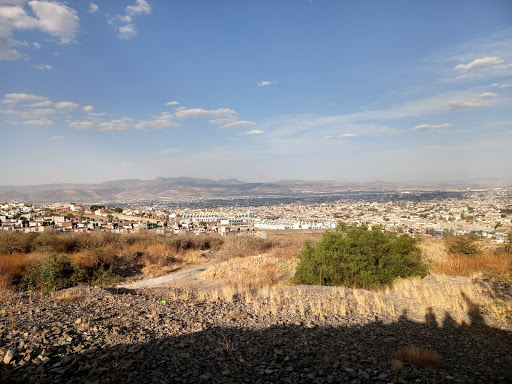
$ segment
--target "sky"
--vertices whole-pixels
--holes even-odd
[[[495,178],[512,182],[512,1],[462,1],[212,0],[39,1],[0,0],[0,185],[24,185],[71,182],[90,183],[130,178],[149,179],[160,177],[237,178],[244,181],[311,180],[415,182],[432,183]]]

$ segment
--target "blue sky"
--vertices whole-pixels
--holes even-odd
[[[288,179],[367,181],[373,180],[439,182],[485,178],[512,179],[512,1],[370,1],[270,0],[194,1],[172,0],[46,1],[0,0],[0,186],[64,182],[97,182],[127,178],[152,179],[158,177],[238,178],[249,182]]]

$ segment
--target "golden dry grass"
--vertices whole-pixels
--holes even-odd
[[[443,260],[433,263],[430,268],[431,273],[455,276],[462,276],[472,278],[489,278],[499,280],[509,277],[512,272],[511,264],[512,260],[511,256],[497,251],[491,251],[487,250],[475,255],[450,254]]]
[[[59,302],[80,302],[84,300],[85,299],[83,295],[77,291],[73,289],[68,289],[70,290],[67,290],[63,293],[55,296],[55,300]]]
[[[295,268],[296,260],[281,259],[264,254],[250,257],[234,258],[227,261],[220,263],[209,268],[200,275],[200,277],[209,280],[223,280],[228,286],[235,287],[240,287],[252,289],[255,288],[269,287],[286,284],[293,275]]]
[[[394,355],[395,359],[406,363],[413,364],[419,367],[425,368],[429,368],[440,369],[444,364],[441,356],[436,352],[434,350],[423,348],[416,346],[408,346],[397,351]]]
[[[422,252],[422,256],[425,261],[429,263],[441,261],[445,260],[447,258],[448,254],[445,241],[440,239],[422,239],[418,244],[418,246]]]

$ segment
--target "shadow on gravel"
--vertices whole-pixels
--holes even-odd
[[[148,343],[119,345],[106,348],[92,347],[59,359],[54,357],[44,365],[29,364],[23,367],[1,366],[1,377],[4,383],[323,383],[341,382],[362,383],[427,383],[450,382],[473,383],[512,383],[511,366],[511,332],[488,327],[477,312],[470,313],[471,323],[459,325],[448,315],[440,323],[431,310],[425,317],[426,323],[421,323],[408,320],[405,313],[393,323],[384,323],[378,320],[362,325],[338,326],[325,326],[320,319],[313,322],[304,318],[305,323],[279,324],[256,330],[251,330],[238,326],[235,318],[232,326],[207,328],[193,333],[184,328],[179,336],[157,336],[157,329]],[[443,368],[437,370],[392,362],[395,351],[412,345],[437,352],[442,358]],[[163,329],[168,323],[161,317],[158,322]]]

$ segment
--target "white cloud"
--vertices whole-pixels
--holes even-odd
[[[512,136],[512,130],[510,131],[503,132],[506,134],[511,134]]]
[[[58,102],[53,105],[58,109],[63,110],[74,110],[79,108],[79,105],[75,103],[71,102]]]
[[[0,5],[0,60],[16,60],[22,58],[21,53],[16,50],[15,47],[23,44],[16,40],[13,35],[14,31],[19,30],[30,30],[37,29],[50,34],[60,39],[61,43],[71,43],[74,39],[76,32],[79,27],[79,19],[74,9],[58,2],[50,1],[30,1],[27,3],[30,7],[35,17],[29,15],[25,9],[26,1],[7,2],[3,1]],[[35,48],[39,47],[39,43],[34,43]]]
[[[98,130],[103,131],[123,131],[129,129],[134,119],[127,117],[123,117],[123,118],[106,122],[104,122],[97,124]]]
[[[449,110],[456,110],[476,108],[488,106],[490,100],[496,98],[498,95],[492,92],[486,92],[467,99],[457,99],[448,101],[445,107]]]
[[[92,112],[94,109],[94,107],[90,105],[86,106],[85,106],[81,109],[85,112]]]
[[[33,42],[33,45],[34,47],[39,49],[41,46],[38,42]]]
[[[45,108],[38,109],[36,108],[27,110],[7,109],[0,109],[0,113],[5,114],[9,114],[17,116],[23,118],[27,118],[36,119],[45,116],[49,116],[54,114],[57,112],[55,109]]]
[[[39,28],[44,31],[48,32],[53,35],[60,38],[62,43],[68,43],[72,42],[79,26],[79,20],[75,10],[63,4],[49,1],[29,1],[29,5],[31,6],[34,13],[39,20]]]
[[[443,128],[447,128],[452,126],[452,124],[448,124],[447,123],[443,124],[439,124],[437,125],[431,124],[424,124],[418,125],[411,129],[414,131],[431,130],[438,130]]]
[[[242,121],[236,121],[228,123],[222,126],[221,128],[231,128],[246,127],[251,126],[257,124],[254,122],[246,121],[240,120]]]
[[[151,10],[151,7],[149,3],[145,0],[136,0],[136,5],[126,7],[127,14],[131,15],[150,14]]]
[[[133,24],[125,24],[127,25],[120,26],[118,29],[118,37],[122,39],[130,39],[136,36],[136,30]]]
[[[90,130],[97,127],[97,124],[93,122],[87,121],[73,121],[68,123],[71,128],[78,130]]]
[[[177,101],[170,101],[166,103],[165,104],[165,105],[170,106],[176,105],[180,103]]]
[[[126,167],[131,167],[135,165],[132,163],[127,162],[123,162],[122,164],[121,162],[121,166]]]
[[[237,120],[233,118],[224,118],[222,119],[217,119],[209,120],[210,125],[211,124],[218,125],[223,125],[234,122]]]
[[[53,121],[49,119],[45,118],[40,118],[42,119],[32,120],[26,120],[22,123],[33,125],[38,125],[45,126],[52,125],[53,123]]]
[[[167,112],[163,112],[161,115],[152,120],[148,121],[142,121],[138,122],[135,126],[136,129],[143,130],[159,129],[168,128],[173,128],[181,125],[173,120],[173,115]]]
[[[466,64],[459,64],[453,68],[459,71],[466,72],[483,71],[495,69],[499,69],[506,68],[507,66],[504,61],[504,60],[496,56],[491,56],[493,57],[489,57],[479,58],[474,60]]]
[[[338,135],[337,138],[343,138],[356,137],[357,135],[353,133],[346,133],[344,134]]]
[[[104,112],[99,113],[95,113],[89,112],[89,114],[88,112],[89,116],[97,117],[101,117],[106,115],[106,113]]]
[[[181,119],[195,119],[207,117],[214,117],[233,116],[237,114],[233,109],[224,108],[220,108],[215,110],[207,110],[196,108],[188,108],[182,107],[178,108],[175,114],[176,118]]]
[[[257,83],[258,87],[264,87],[269,86],[274,83],[276,82],[274,81],[262,81]]]
[[[32,94],[18,93],[12,93],[8,94],[4,94],[4,99],[1,102],[9,104],[13,104],[21,102],[38,101],[43,101],[48,100],[48,98]]]
[[[49,140],[52,141],[61,141],[65,139],[65,137],[63,136],[53,136],[49,137]]]
[[[89,4],[89,8],[88,12],[91,13],[95,13],[99,11],[99,8],[97,4],[90,2]]]
[[[257,135],[262,134],[265,132],[262,130],[251,130],[246,132],[245,131],[244,135]]]
[[[503,84],[498,87],[500,88],[505,88],[512,87],[512,84],[508,83],[510,84]]]
[[[134,23],[133,25],[133,20],[136,16],[151,13],[151,5],[145,0],[136,0],[135,5],[130,5],[126,7],[126,13],[123,15],[117,15],[109,19],[109,24],[113,25],[117,30],[118,33],[117,36],[122,39],[130,39],[136,36],[137,32]]]
[[[48,64],[40,64],[42,65],[37,65],[35,68],[43,70],[47,70],[48,71],[52,69],[52,66]]]

